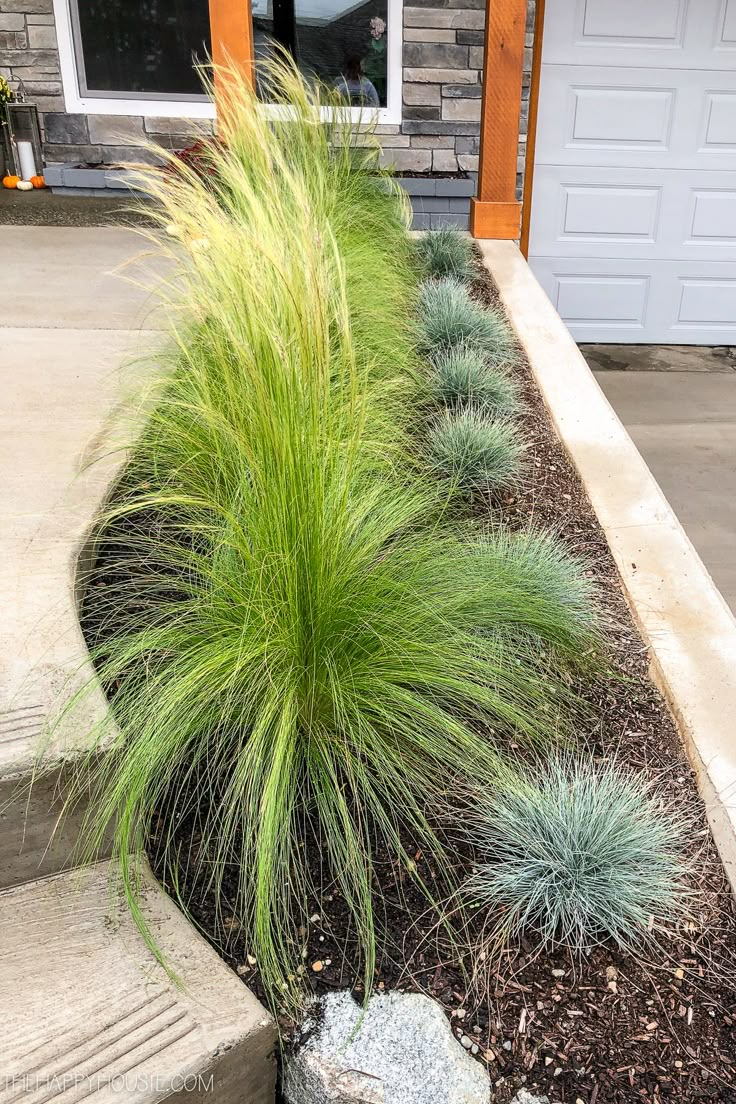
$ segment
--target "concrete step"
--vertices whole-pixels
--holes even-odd
[[[144,874],[143,909],[157,946],[163,949],[179,984],[173,982],[147,947],[111,881],[109,864],[105,861],[83,871],[67,872],[0,892],[0,1053],[0,1098],[4,1104],[77,1104],[91,1096],[96,1104],[146,1104],[166,1098],[213,1104],[273,1104],[275,1089],[275,1024],[258,1001],[196,932],[158,885],[146,866]]]

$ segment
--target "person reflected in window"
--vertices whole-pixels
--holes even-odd
[[[351,55],[346,58],[344,66],[344,73],[335,82],[335,89],[353,106],[369,106],[377,108],[381,105],[378,93],[373,83],[363,73],[361,57],[355,55]]]

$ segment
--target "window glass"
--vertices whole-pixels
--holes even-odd
[[[202,87],[193,63],[205,63],[210,49],[210,34],[208,0],[73,0],[77,9],[78,49],[81,53],[80,79],[83,93],[110,93],[180,95],[202,95]]]
[[[350,0],[252,0],[255,52],[257,58],[268,57],[274,38],[293,53],[302,72],[317,77],[336,88],[352,106],[386,106],[387,88],[387,0],[374,0],[356,4]]]

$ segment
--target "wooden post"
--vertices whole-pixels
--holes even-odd
[[[530,237],[536,146],[537,126],[541,72],[545,10],[545,0],[536,0],[535,20],[527,134],[520,249],[524,257],[528,259]]]
[[[481,117],[478,195],[471,202],[470,229],[475,238],[517,239],[520,235],[521,204],[516,198],[517,158],[522,86],[527,0],[487,0]]]
[[[212,58],[215,69],[215,96],[220,130],[227,116],[227,81],[224,75],[228,69],[239,71],[253,88],[255,81],[252,14],[250,0],[209,0]]]

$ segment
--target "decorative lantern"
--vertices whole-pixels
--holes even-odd
[[[43,172],[43,158],[38,110],[35,104],[12,101],[4,105],[0,119],[5,125],[1,128],[5,150],[6,167],[8,172],[17,175],[26,180]]]

